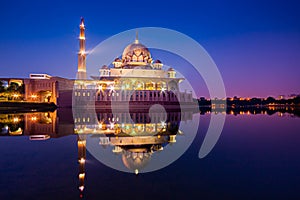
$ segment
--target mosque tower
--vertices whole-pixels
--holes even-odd
[[[85,42],[85,33],[84,18],[81,18],[80,28],[79,43],[80,48],[78,54],[78,64],[77,79],[85,79],[87,78],[86,71],[86,59]]]

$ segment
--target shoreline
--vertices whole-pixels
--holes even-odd
[[[4,114],[6,113],[10,113],[29,112],[48,111],[53,111],[57,109],[58,107],[53,103],[47,103],[29,102],[16,102],[2,101],[4,102],[0,102],[0,113]]]

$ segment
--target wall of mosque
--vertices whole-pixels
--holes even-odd
[[[163,70],[145,69],[141,69],[137,70],[136,68],[134,69],[124,69],[111,68],[110,71],[110,76],[115,77],[115,76],[118,77],[149,77],[162,78],[166,78],[168,74],[164,71]]]

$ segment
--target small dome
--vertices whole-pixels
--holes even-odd
[[[107,65],[104,65],[100,68],[103,69],[108,69]]]
[[[163,63],[159,60],[155,60],[154,63],[158,63],[160,64]]]
[[[140,170],[146,166],[149,162],[151,158],[151,152],[134,152],[127,150],[128,151],[123,151],[122,158],[123,163],[128,169],[133,170]]]
[[[173,68],[169,68],[168,71],[174,71],[174,69]]]
[[[123,61],[119,58],[117,58],[113,61],[116,62],[121,62]]]

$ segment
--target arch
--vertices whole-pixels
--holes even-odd
[[[134,85],[135,85],[135,90],[144,90],[144,84],[145,86],[144,82],[140,81],[136,81]]]
[[[138,58],[136,55],[133,55],[132,58],[132,62],[137,62]]]
[[[150,82],[146,82],[146,88],[145,86],[146,90],[155,90],[155,85],[156,87],[155,82],[149,81]]]
[[[175,91],[179,90],[178,89],[178,84],[174,81],[172,81],[168,83],[168,90]]]
[[[167,89],[166,85],[167,87],[166,82],[162,81],[158,81],[160,82],[157,82],[156,86],[157,90],[160,90]]]
[[[51,102],[52,98],[52,92],[48,90],[41,90],[37,92],[37,96],[40,100],[40,102]]]
[[[128,90],[132,90],[133,89],[132,85],[133,87],[133,84],[131,80],[129,79],[125,80],[122,82],[122,89]]]
[[[138,62],[143,62],[144,61],[143,56],[144,55],[140,55],[139,57],[138,55]]]

